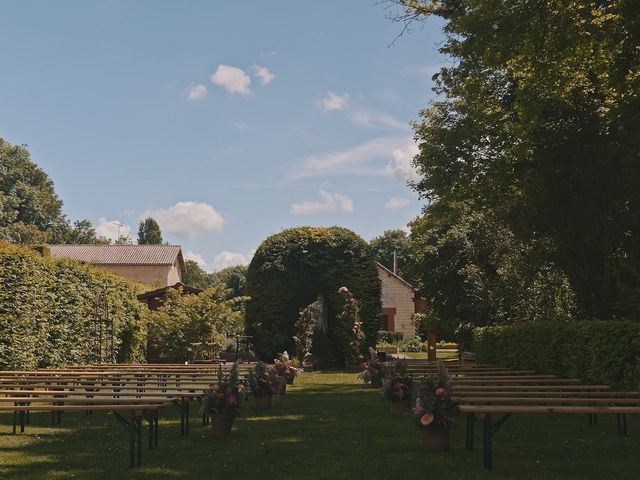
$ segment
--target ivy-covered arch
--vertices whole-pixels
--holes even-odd
[[[252,298],[247,305],[247,333],[254,336],[254,343],[259,355],[271,359],[275,353],[283,350],[294,351],[293,335],[300,310],[318,299],[319,294],[323,294],[328,316],[328,330],[326,334],[317,332],[314,338],[314,355],[325,361],[342,361],[335,334],[337,317],[343,306],[343,300],[337,291],[343,286],[347,287],[359,302],[361,320],[366,339],[363,348],[375,343],[381,315],[381,286],[375,262],[368,245],[362,238],[348,229],[337,227],[300,227],[283,231],[266,239],[257,250],[248,268],[247,275],[247,294]]]

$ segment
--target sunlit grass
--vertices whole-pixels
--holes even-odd
[[[272,411],[257,411],[249,401],[242,417],[237,420],[230,440],[215,439],[209,427],[202,427],[196,406],[192,407],[191,432],[186,438],[179,435],[179,418],[175,409],[167,407],[162,410],[159,449],[152,451],[147,450],[145,429],[142,467],[129,471],[127,434],[110,414],[64,414],[62,425],[51,426],[49,413],[34,414],[25,434],[11,435],[11,415],[0,415],[0,479],[213,479],[224,478],[256,480],[285,479],[338,479],[391,478],[403,480],[436,479],[634,479],[640,478],[640,418],[629,418],[629,438],[617,436],[615,417],[599,416],[598,426],[589,426],[586,415],[554,416],[513,416],[494,437],[494,472],[483,472],[480,432],[478,424],[475,452],[464,451],[464,418],[460,417],[451,438],[451,451],[443,456],[424,452],[418,446],[417,433],[412,419],[391,417],[388,405],[378,392],[359,383],[354,373],[315,373],[302,374],[284,397],[275,398]]]

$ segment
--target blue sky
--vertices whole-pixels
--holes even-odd
[[[195,1],[4,1],[0,34],[0,136],[15,144],[28,144],[34,160],[52,177],[70,220],[89,218],[103,235],[114,235],[119,221],[136,236],[138,220],[149,214],[159,221],[166,241],[183,245],[184,252],[211,270],[247,260],[264,238],[287,227],[306,225],[339,225],[352,229],[368,240],[388,229],[402,228],[420,212],[421,202],[405,183],[415,175],[409,162],[416,150],[409,125],[433,97],[431,77],[446,61],[436,50],[443,38],[438,21],[432,20],[389,46],[402,27],[388,20],[384,6],[375,0],[199,2]]]

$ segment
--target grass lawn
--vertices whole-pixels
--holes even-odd
[[[96,413],[90,416],[66,413],[60,426],[51,427],[49,413],[34,414],[25,434],[11,435],[11,415],[0,414],[0,479],[243,479],[254,480],[287,479],[455,479],[640,479],[640,417],[629,417],[629,438],[617,436],[615,416],[600,416],[598,426],[589,426],[586,415],[517,416],[510,418],[496,435],[494,443],[494,471],[487,473],[482,467],[481,428],[476,429],[476,451],[464,451],[464,417],[459,417],[458,426],[452,433],[450,453],[440,455],[419,450],[413,418],[391,418],[388,405],[379,393],[358,383],[353,373],[303,373],[284,397],[274,398],[274,409],[267,413],[257,412],[249,402],[242,418],[237,419],[231,440],[214,439],[208,428],[202,427],[196,412],[192,417],[191,433],[180,438],[178,413],[165,406],[161,412],[160,443],[157,450],[149,451],[145,443],[143,450],[143,466],[133,470],[128,469],[128,445],[125,431],[110,414]]]

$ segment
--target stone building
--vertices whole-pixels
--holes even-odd
[[[380,330],[402,333],[405,339],[412,338],[415,336],[415,328],[412,321],[416,309],[417,301],[414,288],[406,281],[382,265],[378,263],[378,274],[381,281],[382,287],[381,301],[384,318]]]
[[[166,287],[181,282],[186,270],[183,254],[179,245],[48,245],[52,258],[68,258],[101,267],[133,280],[140,281],[152,287]]]

